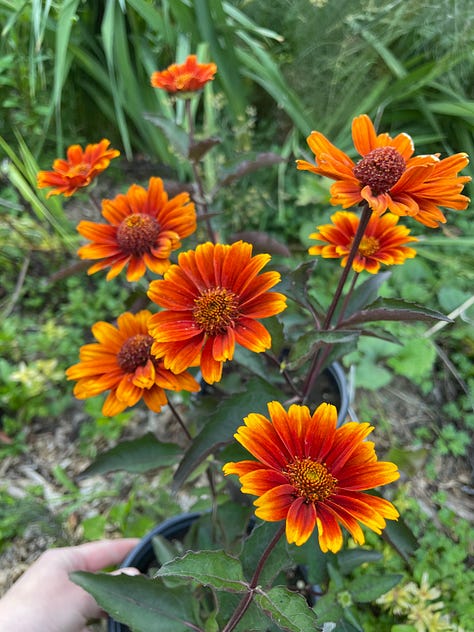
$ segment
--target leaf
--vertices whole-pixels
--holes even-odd
[[[210,454],[218,447],[222,446],[231,441],[234,433],[243,420],[250,412],[267,413],[266,403],[273,400],[281,401],[284,396],[282,391],[256,375],[246,386],[246,391],[236,393],[222,400],[218,405],[209,415],[205,426],[195,438],[185,454],[175,474],[174,481],[174,489],[179,488],[195,468]]]
[[[301,264],[294,270],[287,270],[289,269],[280,270],[281,274],[281,280],[278,285],[278,291],[302,306],[311,310],[316,309],[322,313],[324,309],[314,299],[308,300],[307,287],[309,279],[313,273],[318,261],[308,261]]]
[[[211,149],[215,146],[221,143],[221,139],[217,137],[212,137],[193,142],[190,146],[188,153],[188,158],[195,162],[199,162],[205,155]]]
[[[450,318],[439,312],[411,302],[404,301],[400,299],[379,298],[364,309],[343,320],[340,324],[340,327],[348,327],[365,322],[369,322],[382,320],[399,321],[426,321],[439,320],[449,322],[453,322]]]
[[[159,128],[163,133],[174,149],[183,157],[187,158],[189,154],[189,138],[185,130],[176,124],[172,119],[148,113],[144,113],[144,118]]]
[[[267,232],[255,230],[248,230],[234,233],[229,237],[229,241],[232,242],[240,240],[250,243],[254,246],[254,253],[268,253],[272,255],[279,255],[285,257],[291,257],[291,253],[286,245],[268,234]]]
[[[148,433],[141,438],[122,442],[113,448],[102,454],[88,467],[80,474],[79,478],[121,470],[138,473],[142,473],[150,470],[175,464],[182,453],[182,449],[174,443],[166,443],[159,441],[152,433]]]
[[[166,577],[181,578],[194,581],[206,586],[210,586],[218,590],[241,593],[249,589],[248,584],[244,578],[242,567],[240,561],[221,550],[211,550],[207,551],[189,552],[182,557],[177,558],[161,566],[156,573],[155,577]]]
[[[264,522],[254,527],[249,537],[245,540],[240,558],[242,562],[244,574],[247,579],[251,581],[256,567],[268,545],[276,533],[281,527],[280,523]],[[287,552],[285,538],[280,538],[268,557],[266,561],[259,579],[259,585],[265,587],[269,587],[274,579],[280,571],[290,568],[294,565]]]
[[[397,354],[387,360],[387,364],[398,374],[403,376],[419,384],[429,378],[432,373],[434,363],[437,356],[436,349],[431,340],[418,337],[408,340],[398,352]]]
[[[191,629],[196,629],[190,597],[189,588],[184,586],[171,588],[165,586],[161,580],[152,580],[142,576],[112,575],[104,573],[89,573],[81,571],[72,573],[70,577],[72,581],[86,590],[94,597],[98,604],[116,620],[126,624],[135,632],[187,632]]]
[[[401,517],[396,521],[388,521],[383,532],[383,539],[387,541],[407,563],[409,562],[411,557],[419,547],[419,544],[415,536]]]
[[[356,578],[350,583],[349,590],[354,601],[358,603],[366,603],[373,602],[382,595],[386,593],[399,583],[404,576],[401,574],[392,574],[378,575],[368,574]]]
[[[212,198],[217,191],[248,174],[252,173],[260,169],[284,162],[284,160],[280,155],[270,152],[263,152],[256,155],[254,159],[245,160],[239,163],[227,171],[226,175],[220,180],[216,186]]]
[[[343,550],[338,553],[337,559],[339,567],[342,573],[349,574],[357,568],[357,567],[367,563],[378,561],[383,557],[382,553],[378,551],[365,549],[358,547],[359,548]]]
[[[371,275],[370,278],[365,281],[354,289],[349,300],[344,313],[346,317],[355,313],[372,303],[377,299],[379,290],[383,284],[391,275],[391,271],[387,271],[375,275]]]
[[[286,365],[288,369],[293,370],[298,368],[307,360],[313,356],[316,350],[325,344],[337,344],[350,342],[356,340],[360,336],[360,331],[343,330],[322,331],[313,330],[302,335],[293,345],[290,351]]]
[[[281,586],[276,586],[266,593],[261,592],[257,592],[255,596],[255,601],[260,608],[283,630],[290,632],[308,632],[308,630],[315,629],[318,622],[315,612],[310,608],[303,596],[298,593],[292,592]]]

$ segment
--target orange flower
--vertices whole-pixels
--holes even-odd
[[[40,171],[37,175],[37,188],[57,187],[47,193],[47,197],[62,194],[67,197],[71,196],[80,188],[88,186],[92,180],[109,166],[111,160],[121,154],[118,150],[107,149],[111,141],[103,139],[97,144],[89,144],[83,152],[80,145],[71,145],[67,151],[67,160],[61,159],[56,159],[53,164],[53,171]]]
[[[316,166],[304,160],[297,160],[297,169],[308,170],[337,181],[331,186],[331,204],[347,208],[360,204],[364,199],[377,215],[382,215],[387,209],[399,216],[409,215],[426,226],[437,228],[440,224],[447,221],[439,206],[460,210],[466,209],[470,199],[460,194],[465,184],[471,180],[470,176],[456,176],[469,162],[467,154],[459,153],[441,160],[438,155],[413,156],[414,146],[410,136],[402,132],[392,139],[388,133],[376,134],[373,124],[367,114],[354,118],[352,125],[352,135],[355,148],[362,157],[356,164],[346,154],[337,148],[320,132],[313,131],[307,139],[308,145],[315,155]]]
[[[153,73],[151,77],[151,85],[156,88],[163,89],[170,93],[186,93],[198,91],[203,88],[206,83],[214,79],[214,76],[217,71],[217,66],[213,63],[202,64],[197,62],[197,55],[189,55],[183,64],[173,64],[163,71]]]
[[[365,540],[360,522],[379,534],[386,525],[385,519],[397,519],[399,514],[393,505],[384,499],[363,492],[400,478],[396,465],[389,462],[378,462],[372,441],[363,441],[374,428],[367,423],[349,422],[337,429],[337,409],[329,404],[321,404],[312,416],[306,406],[292,405],[287,412],[277,401],[267,404],[271,422],[263,415],[252,413],[244,419],[245,425],[238,428],[235,438],[257,459],[228,463],[223,467],[225,475],[234,474],[239,476],[243,493],[255,495],[256,516],[269,522],[286,520],[286,536],[289,543],[304,544],[317,526],[321,551],[340,551],[343,540],[340,524],[349,531],[357,544],[363,544]]]
[[[405,259],[415,257],[416,251],[412,248],[404,246],[405,243],[419,241],[414,237],[409,235],[410,230],[404,226],[397,226],[398,216],[386,212],[382,217],[372,215],[361,241],[352,265],[353,269],[357,272],[364,270],[374,274],[379,271],[381,263],[386,265],[403,264]],[[332,224],[318,226],[319,232],[310,234],[309,238],[326,242],[331,245],[311,246],[308,251],[310,255],[320,255],[325,258],[342,258],[341,266],[345,267],[354,237],[359,225],[359,218],[356,214],[345,211],[340,211],[331,216]]]
[[[95,396],[106,391],[110,392],[104,403],[102,411],[105,416],[113,416],[134,405],[143,397],[145,404],[156,413],[168,402],[164,389],[176,391],[184,390],[194,392],[198,391],[200,387],[193,377],[187,372],[175,374],[164,368],[163,363],[150,355],[150,350],[153,340],[148,331],[148,325],[151,315],[149,311],[143,310],[135,314],[127,312],[118,317],[117,328],[107,322],[98,322],[93,325],[92,332],[98,342],[82,346],[80,350],[80,362],[70,367],[66,372],[68,379],[77,381],[73,393],[79,400]]]
[[[152,317],[150,321],[150,332],[155,340],[151,351],[163,360],[165,367],[178,373],[189,367],[200,364],[203,378],[209,384],[221,379],[223,361],[232,360],[236,343],[256,352],[261,352],[271,347],[271,337],[265,327],[256,320],[274,315],[286,308],[285,295],[267,291],[279,282],[281,275],[277,272],[258,273],[270,259],[270,255],[260,254],[252,257],[252,248],[250,244],[240,241],[229,245],[206,243],[179,255],[178,265],[172,265],[164,275],[164,279],[151,282],[148,294],[150,299],[165,309]]]
[[[106,276],[107,280],[114,278],[127,266],[126,277],[128,281],[138,281],[145,273],[147,268],[158,274],[163,274],[170,265],[169,254],[181,246],[180,239],[190,235],[196,228],[196,216],[194,203],[190,202],[189,194],[183,192],[170,199],[164,189],[162,180],[156,177],[149,180],[149,186],[147,190],[135,184],[130,187],[126,194],[120,194],[112,200],[102,200],[102,215],[110,223],[104,224],[81,220],[77,228],[78,232],[93,242],[80,248],[77,254],[83,259],[100,259],[100,261],[89,268],[88,273],[92,274],[107,267],[111,268]]]

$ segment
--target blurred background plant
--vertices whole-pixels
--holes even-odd
[[[205,176],[208,190],[231,174],[229,158],[252,160],[262,150],[281,155],[282,163],[235,180],[216,208],[231,231],[262,230],[279,239],[296,255],[305,252],[315,225],[329,221],[329,183],[296,174],[292,161],[306,152],[304,138],[315,127],[345,151],[350,147],[349,120],[365,111],[388,130],[409,130],[420,153],[465,151],[473,157],[474,105],[474,8],[469,0],[444,0],[403,2],[280,0],[200,1],[104,0],[0,1],[0,99],[3,115],[0,125],[0,263],[3,271],[0,292],[0,468],[4,476],[19,466],[27,469],[3,479],[1,496],[0,539],[3,547],[14,542],[31,522],[48,523],[38,508],[45,503],[69,539],[93,538],[112,533],[144,534],[154,521],[200,500],[183,495],[172,505],[147,501],[132,474],[109,474],[99,499],[93,498],[89,486],[73,478],[96,453],[132,435],[138,422],[130,412],[106,422],[94,401],[79,407],[71,401],[70,387],[58,377],[74,360],[91,323],[121,312],[127,295],[124,284],[107,284],[98,276],[74,275],[75,219],[95,214],[81,197],[71,205],[37,194],[34,180],[40,164],[44,169],[71,144],[99,141],[105,128],[113,146],[121,148],[122,158],[97,184],[99,194],[111,197],[133,178],[143,184],[151,174],[181,182],[190,176],[165,132],[167,122],[182,123],[184,109],[173,111],[165,94],[149,88],[150,72],[192,52],[216,62],[220,70],[196,114],[207,136],[220,135],[220,156],[206,155]],[[419,586],[425,570],[431,585],[441,586],[444,609],[452,624],[467,627],[472,614],[462,598],[468,560],[472,553],[472,450],[474,365],[473,244],[472,223],[468,212],[451,214],[448,225],[434,236],[417,225],[417,257],[408,267],[396,266],[384,292],[451,314],[455,323],[440,327],[392,325],[395,336],[403,326],[406,344],[401,346],[366,338],[346,364],[356,396],[353,404],[360,419],[379,418],[389,457],[410,475],[420,476],[398,492],[408,508],[405,518],[419,538],[417,552],[403,572]],[[373,601],[357,603],[348,580],[341,580],[356,606],[355,617],[364,630],[377,629],[374,615],[389,629],[407,632],[414,623]],[[338,273],[337,266],[319,266],[319,282],[311,291],[322,297]],[[44,452],[44,436],[58,440],[64,477],[55,469],[58,459]],[[147,475],[156,493],[172,476],[166,469]],[[18,523],[7,508],[23,504],[39,513],[18,512]],[[381,564],[387,563],[387,551],[380,547]],[[73,461],[73,448],[78,448],[83,458]],[[367,572],[366,561],[354,574]],[[86,299],[92,292],[97,299],[93,305]],[[80,507],[90,500],[87,516]],[[401,571],[399,558],[391,570]],[[55,364],[49,363],[54,347]]]

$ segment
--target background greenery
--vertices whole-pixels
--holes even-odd
[[[96,142],[105,135],[123,154],[101,179],[97,194],[109,197],[156,173],[177,181],[190,177],[172,146],[172,122],[180,123],[183,112],[177,107],[177,119],[166,95],[149,87],[150,73],[192,52],[219,65],[216,80],[208,86],[196,115],[207,134],[220,136],[222,143],[205,158],[208,189],[231,175],[234,163],[263,151],[280,154],[282,163],[232,182],[213,205],[225,230],[259,229],[267,232],[291,249],[295,259],[304,254],[314,225],[326,222],[334,210],[327,205],[329,184],[295,171],[294,159],[308,154],[304,138],[316,128],[345,150],[350,150],[350,120],[364,111],[388,132],[409,131],[419,153],[465,151],[474,156],[474,7],[470,0],[396,0],[382,3],[369,0],[240,0],[232,3],[219,0],[57,0],[0,0],[0,159],[0,265],[3,273],[0,291],[0,467],[3,475],[19,467],[30,475],[9,474],[0,488],[0,547],[4,550],[25,536],[32,524],[52,530],[54,542],[96,538],[109,533],[144,534],[156,521],[200,501],[200,496],[170,498],[165,490],[171,474],[165,469],[149,477],[147,489],[133,475],[110,475],[106,485],[92,489],[75,477],[98,451],[133,433],[138,424],[155,423],[132,410],[108,421],[100,415],[100,402],[75,403],[62,371],[74,362],[93,321],[113,318],[128,305],[125,285],[108,283],[99,275],[75,274],[76,222],[95,213],[85,195],[63,203],[36,193],[35,174],[65,152],[68,144]],[[423,571],[442,589],[443,611],[467,631],[474,615],[466,591],[472,584],[472,502],[471,436],[474,425],[472,390],[474,383],[473,291],[474,265],[471,210],[448,214],[448,222],[439,232],[412,225],[412,232],[421,238],[416,259],[394,269],[385,292],[452,314],[453,324],[440,328],[409,327],[403,347],[369,338],[345,360],[351,384],[356,390],[354,409],[360,419],[378,420],[378,434],[389,456],[401,466],[406,478],[394,497],[418,539],[417,556],[406,563],[393,559],[378,541],[382,562],[409,581],[421,582]],[[395,615],[372,602],[357,605],[351,582],[368,570],[364,565],[350,579],[333,572],[332,583],[353,597],[343,607],[350,611],[355,629],[409,631],[408,614]],[[39,451],[42,436],[60,437],[64,426],[70,452],[60,464]],[[338,266],[318,266],[313,290],[321,302]]]

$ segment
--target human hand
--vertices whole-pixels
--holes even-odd
[[[94,572],[109,566],[117,566],[137,543],[138,539],[130,538],[92,542],[73,547],[56,548],[45,551],[8,591],[0,601],[0,632],[82,632],[88,621],[105,615],[91,595],[69,580],[69,572],[80,570]],[[139,570],[131,568],[120,570],[129,574],[138,574]]]

